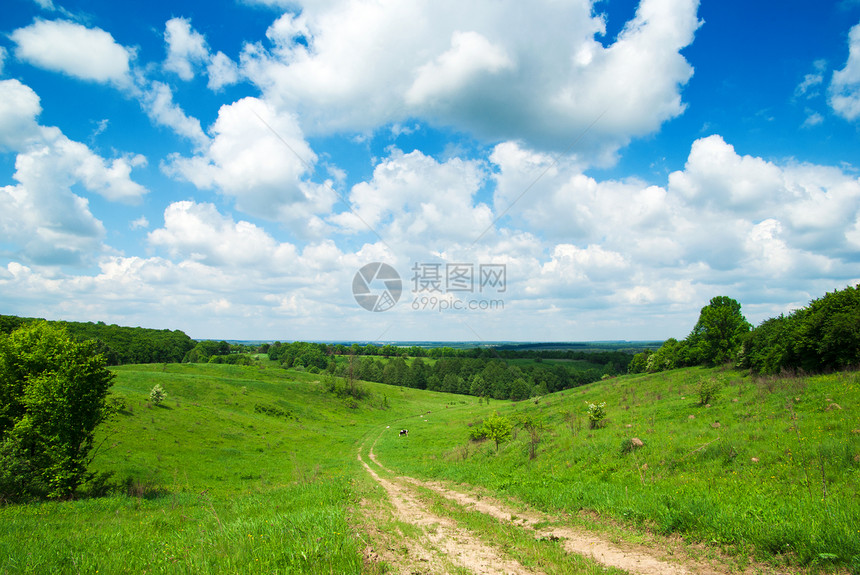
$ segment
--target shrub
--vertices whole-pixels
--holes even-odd
[[[166,398],[167,394],[160,384],[157,384],[151,389],[149,397],[150,402],[157,406],[163,402]]]
[[[712,377],[708,378],[701,378],[698,383],[697,389],[700,405],[705,405],[711,402],[711,400],[716,399],[722,386],[720,381]]]
[[[607,415],[605,410],[606,404],[605,402],[601,402],[600,404],[588,403],[587,412],[591,429],[596,429],[603,426],[603,421]]]

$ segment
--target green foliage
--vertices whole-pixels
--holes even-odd
[[[760,374],[775,374],[785,370],[803,370],[807,372],[819,372],[836,369],[842,369],[860,364],[860,286],[849,287],[829,293],[787,316],[783,315],[764,321],[745,338],[741,355],[741,366]]]
[[[500,416],[495,412],[485,419],[482,426],[482,431],[485,437],[494,441],[496,450],[498,453],[499,445],[510,438],[513,426],[511,421],[508,417]]]
[[[628,366],[628,373],[633,374],[646,373],[648,370],[650,356],[653,355],[653,350],[647,349],[639,353],[635,354]]]
[[[104,357],[95,352],[95,342],[75,343],[65,331],[44,322],[27,323],[7,336],[0,336],[0,499],[12,500],[30,496],[67,497],[87,478],[88,457],[94,444],[94,431],[110,412],[106,404],[106,397],[114,376],[106,369]]]
[[[517,425],[527,432],[529,439],[529,459],[532,460],[536,458],[536,448],[541,439],[541,435],[545,428],[543,419],[539,416],[529,413],[518,414],[516,419]]]
[[[225,341],[203,340],[197,343],[192,349],[187,352],[182,361],[184,363],[205,363],[209,361],[212,356],[223,356],[230,353],[230,345]]]
[[[589,402],[587,402],[587,408],[586,412],[589,420],[590,429],[596,429],[602,426],[605,418],[607,414],[605,409],[606,405],[606,402],[602,402],[598,404]]]
[[[717,398],[722,387],[722,383],[715,377],[703,377],[699,379],[697,386],[697,392],[700,405],[707,405],[713,400]]]
[[[702,309],[697,323],[686,340],[691,350],[691,358],[697,363],[709,366],[721,365],[734,360],[741,347],[744,336],[749,332],[751,327],[741,312],[741,305],[734,299],[724,296],[718,296],[711,299],[709,304]]]
[[[183,357],[195,346],[194,341],[182,331],[160,330],[137,327],[125,327],[114,325],[108,325],[102,322],[75,322],[57,321],[48,323],[65,330],[71,338],[77,341],[97,341],[96,350],[105,357],[107,365],[119,365],[133,363],[169,363],[182,361]],[[42,320],[12,316],[0,316],[0,333],[9,333],[20,326]]]
[[[167,396],[166,392],[160,384],[156,384],[150,391],[149,395],[149,399],[152,404],[158,406],[165,400]]]

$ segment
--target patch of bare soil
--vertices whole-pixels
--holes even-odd
[[[375,550],[366,551],[365,556],[372,558],[376,554],[387,562],[394,572],[411,575],[417,573],[451,573],[450,565],[467,569],[475,573],[498,575],[540,573],[528,569],[483,542],[468,531],[459,527],[452,520],[434,514],[405,487],[397,481],[390,481],[381,477],[364,461],[359,453],[358,458],[374,480],[384,488],[394,508],[397,519],[419,528],[421,534],[420,538],[404,537],[401,544],[406,546],[408,552],[404,554]],[[419,563],[416,570],[416,558]]]

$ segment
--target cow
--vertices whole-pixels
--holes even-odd
[[[406,429],[401,429],[399,433],[400,436],[408,436],[408,430]]]

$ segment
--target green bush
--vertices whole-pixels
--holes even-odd
[[[587,411],[587,415],[589,419],[590,429],[596,429],[603,426],[603,421],[607,415],[605,410],[606,404],[605,402],[601,402],[600,404],[588,403]]]
[[[92,475],[87,472],[88,458],[93,446],[95,428],[112,413],[105,401],[114,376],[105,366],[105,357],[95,352],[96,342],[75,343],[63,329],[51,326],[45,322],[33,322],[6,336],[0,335],[0,500],[17,500],[34,496],[67,497]]]
[[[149,396],[150,402],[157,406],[161,404],[166,398],[167,394],[160,384],[155,384],[151,390]]]
[[[699,404],[704,406],[717,398],[722,387],[721,382],[715,378],[711,377],[706,378],[701,378],[697,385],[697,391],[699,398]]]

